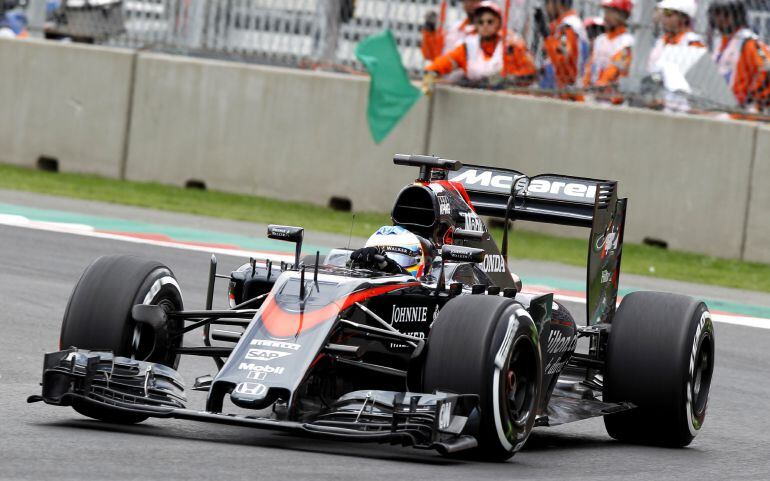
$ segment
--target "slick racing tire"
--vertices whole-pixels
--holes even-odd
[[[169,268],[160,263],[126,255],[102,256],[88,266],[73,290],[63,318],[60,339],[60,348],[74,347],[94,351],[111,351],[116,355],[165,365],[175,369],[178,364],[178,355],[174,353],[174,348],[181,346],[181,336],[164,345],[156,345],[156,334],[151,326],[134,321],[130,312],[135,304],[150,304],[162,306],[167,312],[183,310],[182,295],[176,279]],[[77,403],[72,406],[83,415],[110,422],[135,423],[144,420],[147,416],[119,413],[104,407]],[[181,328],[181,321],[170,321],[165,327],[167,332]]]
[[[638,407],[604,417],[607,433],[616,440],[634,443],[678,447],[689,445],[702,427],[705,417],[714,366],[715,341],[712,320],[705,304],[690,297],[667,293],[649,292],[635,292],[624,297],[613,320],[608,343],[604,382],[604,400],[608,402],[630,402]]]
[[[423,374],[423,392],[443,391],[464,394],[478,394],[480,407],[470,417],[464,433],[475,436],[480,445],[470,454],[475,458],[501,462],[514,455],[524,444],[534,425],[542,381],[542,363],[536,328],[530,316],[520,304],[506,298],[495,296],[476,295],[458,297],[448,302],[441,311],[429,334]]]

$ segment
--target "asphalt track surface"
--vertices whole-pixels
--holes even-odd
[[[99,255],[119,253],[140,255],[161,261],[172,267],[182,286],[187,308],[203,308],[208,266],[208,254],[110,240],[0,226],[0,415],[0,479],[113,479],[314,479],[358,480],[373,479],[653,479],[769,479],[770,471],[770,330],[723,324],[716,324],[717,361],[708,414],[704,429],[688,449],[668,449],[624,445],[609,439],[599,418],[558,427],[535,429],[523,451],[507,463],[493,464],[445,459],[432,452],[399,447],[323,441],[268,431],[175,420],[151,420],[129,427],[88,420],[68,408],[26,403],[26,396],[38,393],[43,353],[57,349],[60,322],[69,294],[84,268]],[[179,368],[189,385],[198,374],[214,373],[212,361],[186,357]],[[220,257],[220,271],[241,265],[243,258]],[[192,392],[188,407],[203,408],[204,395]],[[225,306],[224,282],[214,297],[221,308]],[[582,306],[568,306],[581,318]],[[198,342],[193,333],[185,344]]]

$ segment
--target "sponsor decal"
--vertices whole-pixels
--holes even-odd
[[[543,372],[547,375],[554,374],[561,371],[564,367],[567,364],[568,360],[558,360],[561,358],[557,358],[550,360]]]
[[[410,322],[427,322],[428,318],[428,306],[419,307],[399,307],[394,305],[392,308],[391,324]]]
[[[558,180],[532,179],[527,189],[528,193],[552,194],[560,196],[590,199],[595,198],[596,186],[577,182],[567,182]],[[478,186],[489,187],[509,191],[514,181],[514,175],[478,169],[467,169],[451,179],[451,180],[460,182],[467,186]]]
[[[478,216],[475,212],[460,212],[464,219],[464,229],[479,232],[486,232],[486,227]]]
[[[506,174],[495,174],[491,171],[486,171],[473,169],[469,169],[450,179],[467,185],[479,185],[487,187],[493,187],[503,189],[510,189],[513,182],[513,176]]]
[[[414,337],[421,339],[425,339],[425,333],[420,331],[413,331],[411,332],[403,332],[402,334],[408,335]],[[407,347],[407,345],[402,343],[391,342],[390,345],[391,348],[400,348]]]
[[[594,199],[597,186],[592,185],[588,185],[581,183],[571,183],[559,181],[550,181],[543,179],[535,179],[530,182],[527,191],[529,193],[545,193],[579,198]]]
[[[439,414],[438,426],[439,430],[443,430],[449,428],[451,421],[451,416],[453,405],[451,401],[445,401],[441,406]]]
[[[291,353],[282,351],[278,351],[262,349],[249,349],[244,359],[251,360],[255,360],[268,361],[282,357],[291,355]]]
[[[420,331],[415,331],[411,332],[405,332],[404,334],[421,339],[424,339],[425,337],[425,333]]]
[[[250,344],[253,346],[259,346],[276,348],[293,350],[296,351],[300,349],[301,345],[293,343],[282,341],[263,339],[253,339]]]
[[[549,335],[547,347],[547,352],[550,354],[560,354],[569,351],[574,351],[577,344],[577,336],[564,336],[560,330],[552,330]]]
[[[469,261],[473,259],[473,254],[469,252],[458,249],[451,249],[451,255],[453,258],[453,260],[465,261]]]
[[[601,273],[601,284],[605,284],[611,280],[612,274],[607,270],[603,270]]]
[[[601,235],[597,238],[595,246],[595,250],[598,251],[604,248],[606,253],[611,253],[617,248],[619,237],[617,232],[611,232],[605,235]]]
[[[265,385],[258,383],[243,382],[237,385],[234,391],[239,394],[257,397],[262,397],[266,394],[268,389]]]
[[[265,380],[267,376],[267,373],[263,372],[262,372],[251,371],[247,373],[247,377],[248,379],[257,380]]]
[[[399,246],[379,246],[386,252],[391,252],[405,255],[410,256],[414,256],[418,254],[415,249],[410,249],[405,247]]]
[[[505,272],[505,263],[504,259],[502,255],[486,255],[483,262],[479,265],[485,272],[492,273],[496,273]]]
[[[288,238],[289,237],[293,234],[292,230],[281,227],[273,227],[271,230],[271,234],[276,237]]]
[[[274,367],[269,365],[265,365],[252,363],[241,362],[238,367],[239,370],[248,370],[254,372],[263,372],[269,374],[274,374],[278,375],[283,374],[285,367]]]
[[[450,215],[451,211],[451,208],[449,200],[446,196],[442,195],[438,195],[437,197],[439,205],[439,215]]]

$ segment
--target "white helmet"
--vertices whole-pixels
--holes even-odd
[[[388,257],[393,260],[415,277],[419,278],[426,274],[428,265],[427,258],[427,247],[420,238],[406,229],[400,226],[383,226],[374,233],[366,242],[366,247],[370,247],[374,246],[381,247]]]
[[[661,0],[656,6],[657,9],[662,10],[669,10],[679,12],[691,18],[694,18],[697,10],[697,6],[694,0]]]

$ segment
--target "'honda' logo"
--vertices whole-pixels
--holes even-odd
[[[237,385],[234,391],[239,394],[257,397],[263,397],[267,392],[267,387],[260,383],[256,383],[244,382]]]
[[[506,268],[504,259],[502,255],[486,255],[481,266],[484,271],[490,273],[494,273],[505,272]]]

